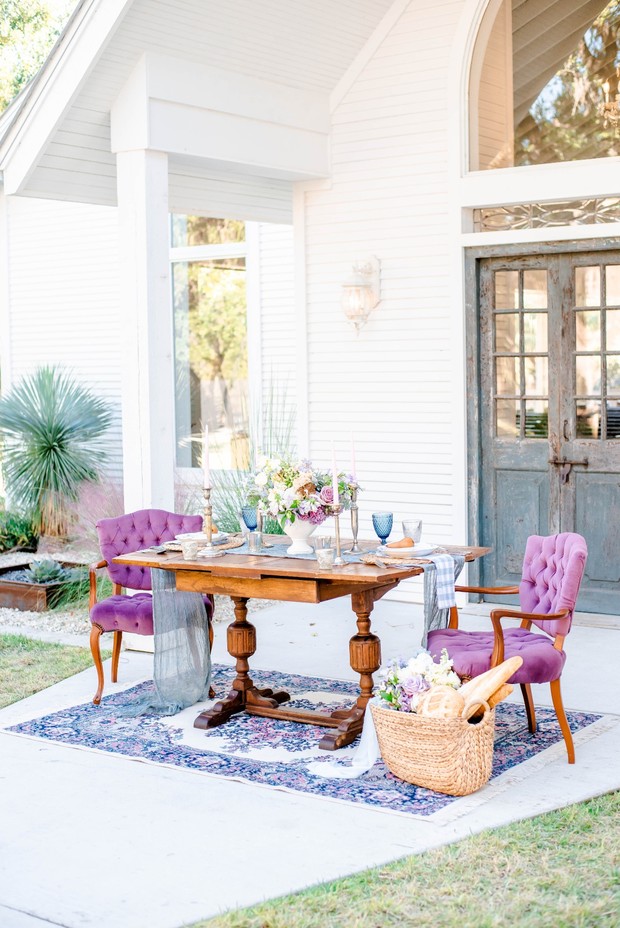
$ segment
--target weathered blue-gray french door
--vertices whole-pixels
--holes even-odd
[[[470,425],[470,475],[477,512],[472,514],[472,533],[494,552],[482,560],[480,581],[489,586],[519,580],[527,536],[575,530],[586,537],[590,556],[578,606],[581,610],[620,614],[620,251],[607,247],[594,251],[555,252],[551,245],[550,252],[474,258],[470,279],[477,292],[477,321],[470,329],[470,370],[477,373],[477,383],[470,383],[470,391],[476,390]]]

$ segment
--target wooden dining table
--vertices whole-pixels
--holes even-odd
[[[210,729],[222,724],[239,712],[320,726],[328,729],[320,741],[320,748],[334,750],[351,743],[362,730],[365,709],[373,691],[373,675],[381,666],[381,645],[379,637],[371,631],[371,615],[375,603],[405,580],[421,574],[425,568],[420,564],[406,567],[352,563],[320,571],[315,559],[239,554],[230,551],[218,557],[186,560],[177,552],[157,553],[145,550],[116,557],[113,562],[174,571],[177,590],[230,596],[234,604],[234,619],[227,629],[227,648],[236,663],[236,676],[228,694],[211,708],[199,714],[194,723],[195,728]],[[247,602],[251,599],[279,600],[289,602],[320,603],[349,595],[357,629],[349,643],[349,665],[359,676],[359,694],[351,707],[325,712],[287,707],[288,692],[256,687],[250,672],[249,659],[257,649],[257,629],[248,619]],[[445,546],[444,551],[465,556],[466,561],[472,561],[491,550],[483,547]],[[375,549],[377,542],[367,542],[366,547]],[[282,536],[273,536],[280,544]]]

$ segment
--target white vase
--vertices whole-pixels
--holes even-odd
[[[285,534],[291,539],[292,543],[287,550],[287,554],[291,556],[313,553],[313,548],[309,545],[307,540],[315,529],[315,525],[309,521],[297,518],[294,522],[286,522],[284,526]]]

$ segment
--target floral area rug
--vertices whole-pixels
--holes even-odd
[[[351,759],[355,746],[335,752],[320,751],[317,745],[325,729],[313,726],[239,714],[219,728],[206,732],[192,728],[194,720],[200,710],[211,703],[200,704],[169,718],[155,712],[128,718],[128,706],[143,699],[153,682],[146,682],[103,699],[99,707],[86,703],[10,727],[9,731],[65,744],[104,751],[221,777],[244,780],[257,784],[399,813],[428,816],[455,802],[454,798],[405,783],[391,774],[381,760],[357,780],[328,779],[308,773],[308,764],[319,759],[326,761]],[[552,709],[537,708],[538,732],[530,736],[523,706],[502,703],[496,711],[496,737],[492,779],[564,740]],[[293,696],[289,705],[309,709],[332,709],[350,705],[358,690],[353,683],[275,672],[268,673],[253,671],[257,685],[287,690]],[[220,696],[227,692],[234,675],[233,669],[215,664],[213,685]],[[603,716],[582,712],[571,712],[567,715],[573,733],[594,724]]]

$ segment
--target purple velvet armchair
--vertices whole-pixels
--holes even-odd
[[[122,636],[124,631],[142,635],[153,635],[153,614],[150,569],[114,564],[112,559],[120,555],[136,551],[171,540],[179,533],[202,531],[202,517],[176,514],[157,509],[144,509],[115,518],[100,520],[96,525],[103,559],[90,567],[90,618],[92,625],[90,639],[91,650],[98,678],[98,687],[93,702],[100,703],[104,685],[104,676],[100,650],[100,637],[104,632],[114,632],[111,681],[117,682]],[[96,571],[105,567],[113,583],[113,595],[97,603]],[[212,645],[213,635],[212,625],[213,603],[212,597],[204,596],[209,626],[209,640]],[[122,594],[123,588],[141,591],[133,595]]]
[[[428,637],[428,649],[437,656],[444,647],[453,660],[456,673],[467,679],[475,677],[512,656],[521,655],[524,663],[508,682],[520,684],[525,704],[530,732],[536,732],[536,719],[531,690],[531,683],[550,683],[553,705],[565,740],[569,763],[574,763],[575,758],[573,740],[561,698],[560,679],[565,662],[564,641],[570,630],[575,606],[587,558],[587,546],[582,536],[574,533],[564,533],[547,537],[530,535],[527,542],[520,586],[496,588],[456,587],[459,591],[519,595],[521,611],[499,608],[491,611],[492,632],[468,632],[458,628],[458,617],[452,620],[448,629],[431,632]],[[519,627],[502,629],[501,618],[522,619]],[[542,630],[543,634],[531,632],[532,625]]]

